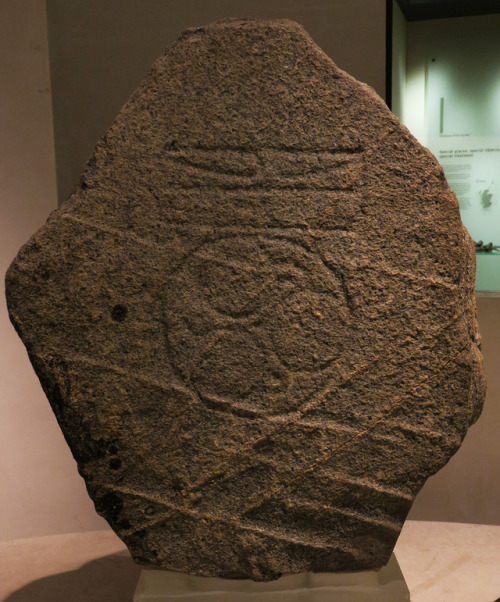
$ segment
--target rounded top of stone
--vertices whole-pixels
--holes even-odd
[[[299,33],[301,37],[308,40],[316,47],[306,30],[298,23],[292,20],[284,18],[278,19],[267,19],[259,17],[228,17],[213,22],[205,26],[191,27],[184,30],[178,41],[182,41],[189,37],[224,30],[232,33],[236,30],[261,32],[278,29],[284,31]]]
[[[284,18],[276,19],[269,19],[258,17],[228,17],[213,22],[204,26],[187,28],[183,33],[188,32],[202,32],[206,30],[218,28],[250,27],[273,28],[277,27],[284,28],[299,29],[305,33],[305,29],[298,23],[292,20]]]

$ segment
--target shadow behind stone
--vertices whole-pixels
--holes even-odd
[[[87,563],[79,569],[46,577],[32,582],[6,597],[2,602],[131,602],[142,569],[133,562],[127,551],[118,553],[102,557]]]

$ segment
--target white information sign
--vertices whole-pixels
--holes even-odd
[[[486,244],[495,240],[499,237],[500,223],[500,138],[486,137],[444,135],[430,138],[429,147],[442,166],[449,185],[454,191],[457,197],[463,220],[470,234],[475,241],[483,240]]]

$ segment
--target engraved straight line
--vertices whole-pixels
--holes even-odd
[[[453,291],[457,289],[457,285],[450,284],[441,280],[420,276],[416,274],[367,265],[358,264],[339,265],[340,269],[352,270],[365,269],[394,276],[401,276],[419,282],[429,283],[431,285],[438,285]],[[60,218],[83,224],[92,228],[120,236],[127,239],[131,238],[141,244],[154,248],[162,246],[162,244],[120,229],[102,225],[84,218],[68,214],[63,214]],[[350,232],[343,227],[335,228],[312,228],[304,224],[294,224],[294,225],[274,227],[250,227],[246,229],[247,233],[271,233],[276,235],[283,231],[305,231],[311,234],[326,232],[342,232],[346,233]],[[235,236],[241,234],[241,230],[239,230],[233,226],[217,226],[218,233],[230,233]],[[191,229],[191,225],[187,224],[185,225],[175,221],[164,221],[166,226],[175,226],[181,228]],[[217,240],[221,237],[212,234],[210,238]],[[323,262],[329,270],[329,259]],[[204,246],[207,241],[203,241],[198,247]],[[201,230],[205,229],[209,232],[210,228],[200,227]],[[196,251],[190,251],[185,255],[188,255]]]
[[[445,281],[429,278],[406,272],[359,264],[350,264],[352,265],[340,266],[340,269],[366,269],[394,276],[401,276],[415,281],[438,285],[453,291],[457,289],[457,285],[446,283]],[[100,224],[69,214],[64,214],[60,217],[100,230],[126,238],[131,238],[141,244],[152,247],[162,246],[155,242],[125,231]],[[282,226],[275,228],[251,228],[251,231],[260,232],[274,232],[279,233],[280,230],[304,230],[311,233],[329,231],[337,231],[348,232],[343,228],[319,229],[310,228],[305,225],[294,225],[292,226]],[[235,235],[241,233],[232,226],[222,227],[217,228],[219,232],[230,232]],[[166,225],[176,225],[176,222],[165,222]],[[324,260],[325,266],[329,269],[328,264],[328,260]]]
[[[200,403],[213,412],[227,414],[239,418],[255,420],[256,419],[261,419],[265,421],[272,422],[273,420],[273,416],[268,414],[264,411],[245,407],[230,401],[218,398],[212,395],[208,395],[197,390],[197,396],[200,401]]]
[[[401,525],[388,520],[381,519],[376,517],[368,516],[354,510],[332,506],[325,504],[320,504],[312,502],[295,499],[292,503],[292,508],[297,507],[298,509],[303,508],[319,512],[323,510],[349,517],[363,522],[367,522],[389,530],[395,531],[399,533],[401,529]]]
[[[395,123],[392,125],[388,126],[385,132],[380,136],[375,144],[370,147],[366,149],[361,165],[360,170],[367,164],[369,160],[373,155],[382,145],[386,139],[391,137],[391,136],[399,131],[400,127],[400,123]]]
[[[305,184],[301,185],[297,184],[284,185],[280,186],[265,185],[261,183],[249,184],[230,184],[226,185],[220,184],[210,184],[204,183],[188,185],[186,184],[178,184],[168,181],[164,183],[171,190],[192,190],[196,189],[205,190],[247,190],[270,191],[270,192],[287,190],[296,191],[349,191],[354,190],[354,183],[349,182],[344,186],[322,186],[315,184]]]
[[[173,390],[178,391],[187,395],[192,399],[199,402],[201,406],[213,411],[220,412],[212,406],[210,400],[206,403],[203,395],[199,395],[194,391],[179,383],[167,383],[148,377],[143,374],[123,368],[119,366],[81,354],[74,354],[62,351],[59,349],[48,349],[42,354],[35,354],[43,358],[50,353],[57,354],[65,361],[72,363],[81,363],[100,368],[123,375],[129,379],[133,379],[151,385],[164,391],[169,391]],[[231,410],[230,415],[243,418],[259,419],[273,423],[284,420],[280,415],[275,416],[266,414],[262,411],[247,409],[229,402],[223,401],[224,405],[231,405]]]
[[[248,506],[243,509],[242,514],[245,514],[254,508],[259,507],[268,499],[274,498],[282,492],[285,488],[297,483],[308,474],[314,471],[317,467],[331,459],[336,453],[357,442],[375,429],[380,424],[384,422],[390,415],[396,409],[402,404],[405,399],[411,398],[418,389],[439,376],[445,368],[457,358],[468,346],[464,346],[459,351],[434,373],[422,381],[408,392],[397,398],[387,411],[369,427],[359,432],[356,436],[344,443],[330,450],[318,458],[307,468],[301,471],[285,485],[281,485],[270,491],[264,495],[256,496],[249,500]]]
[[[107,362],[79,354],[71,354],[65,353],[61,356],[65,361],[82,363],[118,373],[130,379],[134,379],[154,386],[165,391],[175,390],[185,394],[195,401],[199,401],[203,406],[214,411],[219,411],[203,401],[205,395],[198,395],[184,385],[176,383],[168,383],[147,377],[140,373],[128,370]],[[283,423],[286,419],[286,415],[270,415],[258,410],[253,410],[231,404],[224,399],[220,402],[231,407],[231,415],[244,418],[259,419],[273,423]],[[355,435],[358,431],[351,427],[340,424],[323,424],[300,419],[297,425],[315,430],[328,430],[338,432],[343,432]],[[403,430],[441,438],[443,434],[424,428],[416,428],[410,425],[397,425]],[[48,351],[56,354],[60,354],[59,350],[54,349]],[[46,357],[47,353],[37,355],[41,357]],[[382,434],[381,439],[386,438]],[[218,399],[215,404],[219,403]]]
[[[427,437],[442,438],[445,436],[441,433],[425,427],[420,427],[409,424],[397,424],[396,427],[400,429],[404,432],[410,432],[419,435],[423,435]]]
[[[138,236],[134,233],[103,225],[69,213],[61,214],[61,218],[88,226],[97,230],[117,235],[123,238],[131,239],[140,244],[143,245],[154,248],[159,246],[157,242]]]
[[[428,283],[430,285],[439,285],[452,291],[456,291],[458,287],[457,285],[449,283],[443,280],[418,275],[410,272],[406,272],[375,266],[359,264],[354,264],[351,266],[356,269],[362,270],[362,269],[374,271],[377,273],[383,273],[391,276],[402,277],[420,282]],[[350,266],[341,266],[349,268]]]
[[[149,528],[161,522],[170,516],[172,511],[198,519],[206,520],[212,522],[217,522],[244,530],[263,535],[270,538],[313,548],[318,548],[322,550],[326,548],[335,549],[352,553],[352,549],[335,546],[327,546],[285,535],[277,530],[266,530],[255,525],[242,522],[241,518],[234,517],[228,518],[205,513],[189,508],[177,505],[157,497],[137,492],[128,488],[111,485],[100,486],[101,489],[141,498],[169,509],[169,512],[160,515],[151,520],[123,533],[122,537],[127,537],[141,530]]]
[[[205,408],[218,413],[221,411],[214,408],[210,402],[206,403],[203,395],[199,395],[194,391],[183,385],[178,383],[168,383],[156,380],[137,372],[122,368],[116,365],[81,354],[74,354],[62,352],[57,349],[49,349],[43,354],[37,354],[43,357],[48,353],[52,353],[60,355],[66,361],[76,363],[81,363],[97,367],[123,375],[129,379],[133,379],[153,386],[167,392],[172,390],[181,392],[185,394]],[[255,420],[258,419],[272,423],[283,421],[282,415],[270,415],[258,410],[246,409],[237,405],[224,402],[224,403],[231,406],[231,412],[226,412],[233,416]]]
[[[67,354],[63,356],[64,361],[84,363],[109,370],[117,372],[126,376],[132,376],[137,379],[154,385],[164,390],[178,390],[192,397],[196,397],[189,389],[175,385],[167,386],[153,379],[149,379],[138,373],[131,373],[117,366],[83,356]],[[368,482],[362,480],[358,478],[353,478],[336,473],[334,479],[368,487],[389,495],[400,497],[411,500],[412,502],[413,498],[397,490],[385,488],[376,483]],[[160,504],[167,505],[161,498],[157,498],[122,488],[119,490]],[[262,463],[269,465],[275,468],[281,466],[278,462],[266,459],[262,459]],[[168,507],[180,509],[180,507],[170,504]],[[43,358],[44,354],[35,354]]]
[[[218,478],[226,476],[227,473],[233,474],[237,474],[238,468],[234,466],[234,460],[250,451],[257,444],[264,440],[268,437],[277,433],[285,426],[291,422],[299,422],[301,418],[304,414],[318,406],[324,400],[325,396],[331,393],[351,380],[357,375],[363,372],[372,365],[380,362],[384,359],[379,357],[368,362],[354,370],[338,383],[332,386],[330,381],[317,396],[292,413],[287,415],[287,418],[279,421],[274,429],[252,440],[231,455],[228,460],[224,461],[210,473],[194,483],[186,487],[186,491],[196,491]],[[434,339],[438,337],[464,314],[459,314],[434,335]],[[405,359],[405,362],[416,357],[423,351],[426,342],[409,357]]]
[[[282,414],[274,415],[262,410],[246,408],[223,399],[214,399],[210,396],[192,390],[180,383],[169,383],[161,381],[148,377],[141,373],[135,372],[110,363],[80,354],[72,354],[56,349],[49,349],[43,354],[36,354],[43,357],[49,353],[59,354],[65,361],[76,363],[82,363],[100,368],[123,375],[129,379],[132,379],[152,385],[164,391],[169,391],[174,390],[185,394],[194,400],[199,402],[203,407],[218,413],[223,412],[239,418],[259,419],[271,423],[282,423],[287,420],[287,414]],[[307,428],[312,428],[316,430],[327,429],[333,430],[336,428],[331,425],[321,425],[317,426],[300,420],[299,424]],[[347,427],[339,426],[337,430],[354,430]],[[222,410],[220,406],[229,406],[228,410]]]
[[[326,387],[320,395],[315,401],[317,403],[311,402],[298,411],[299,413],[296,420],[300,420],[300,416],[322,401],[325,395],[334,390],[349,380],[358,373],[364,370],[376,361],[378,361],[378,359],[361,366],[346,377],[345,381],[339,383],[330,390]],[[230,460],[221,465],[219,469],[200,481],[191,485],[187,488],[189,491],[198,489],[215,478],[224,475],[224,466],[230,465]],[[98,229],[108,230],[109,229],[88,221],[65,213],[64,218],[83,223]],[[233,455],[235,456],[240,453],[244,453],[272,433],[268,433],[250,442],[242,449]],[[169,390],[174,387],[167,387],[156,381],[152,383],[162,388]],[[115,229],[110,228],[109,230],[120,235],[125,236],[125,233]],[[192,397],[193,393],[179,387],[179,389],[184,391]],[[456,320],[452,320],[441,332],[442,332]],[[283,421],[285,424],[293,420],[293,414],[289,420]],[[143,380],[145,380],[144,376],[138,375]],[[111,365],[106,366],[112,370]],[[279,427],[273,431],[275,432],[280,428]],[[153,244],[149,244],[149,246],[156,246]],[[421,348],[417,351],[420,352]]]
[[[189,389],[181,384],[161,382],[157,380],[144,375],[101,360],[80,354],[65,353],[57,349],[49,349],[43,354],[36,354],[43,357],[50,353],[56,354],[62,357],[62,359],[69,362],[86,364],[121,374],[129,379],[134,379],[154,386],[162,390],[167,391],[175,390],[183,393],[196,400],[196,395]]]
[[[258,227],[242,223],[241,227],[238,228],[233,225],[216,225],[217,231],[225,234],[229,233],[235,236],[238,235],[253,236],[257,234],[263,234],[275,236],[282,234],[287,236],[289,230],[296,231],[305,232],[309,234],[313,234],[327,232],[340,232],[348,234],[352,231],[346,229],[344,225],[337,227],[315,228],[306,223],[302,224],[295,224],[275,226],[266,226]],[[186,218],[186,222],[179,222],[174,220],[165,222],[166,225],[179,226],[190,230],[192,225]],[[195,224],[196,228],[203,230],[205,227]]]
[[[289,231],[305,231],[309,233],[334,232],[350,232],[345,227],[317,228],[311,228],[306,224],[297,224],[267,227],[268,226],[256,227],[248,226],[244,223],[240,229],[230,226],[217,226],[217,232],[230,233],[235,236],[242,234],[242,229],[244,229],[246,234],[253,233],[267,233],[278,234]],[[123,238],[130,238],[139,243],[154,248],[166,245],[146,238],[141,237],[132,232],[103,225],[81,217],[67,213],[61,215],[61,219],[64,219],[85,225],[98,230],[117,235]],[[217,240],[221,237],[213,234],[213,227],[203,225],[191,224],[187,218],[184,222],[179,222],[175,220],[166,220],[163,222],[165,226],[171,226],[189,231],[194,227],[202,231],[206,229],[209,240]],[[208,241],[205,241],[198,246],[203,246]]]
[[[323,481],[338,482],[345,483],[359,487],[368,488],[386,496],[400,498],[412,502],[414,497],[400,490],[382,485],[379,483],[358,477],[352,477],[344,473],[336,472],[333,475],[325,473],[320,474]],[[266,457],[259,457],[259,463],[261,464],[277,470],[289,469],[289,464]]]
[[[118,373],[128,378],[140,381],[154,386],[165,391],[175,390],[185,394],[195,401],[199,401],[203,406],[214,411],[220,411],[213,407],[211,402],[205,403],[204,394],[198,394],[180,383],[168,383],[151,378],[137,372],[122,368],[116,365],[80,354],[63,353],[62,358],[66,361],[74,363],[82,363]],[[282,414],[276,415],[269,415],[263,411],[248,409],[224,400],[215,400],[214,405],[221,403],[231,406],[231,415],[244,418],[259,419],[273,423],[282,423],[287,420],[287,416]],[[331,424],[324,424],[301,419],[295,423],[302,427],[318,431],[326,430],[337,432],[342,432],[354,435],[358,432],[354,428],[340,423]],[[403,430],[436,437],[442,437],[442,434],[425,428],[415,428],[410,425],[397,425]],[[43,357],[49,352],[60,354],[60,350],[53,349],[43,354],[36,354]],[[381,434],[380,439],[387,438]]]
[[[156,249],[167,246],[165,243],[156,242],[116,228],[101,225],[86,219],[69,214],[63,214],[60,218],[85,225],[96,230],[105,232],[116,235],[127,240],[131,239],[139,244]],[[165,274],[174,272],[180,267],[189,256],[195,253],[211,239],[217,240],[220,237],[208,236],[194,247],[188,250],[172,264],[169,268],[165,268]],[[207,233],[214,229],[207,228]],[[185,228],[189,229],[189,225]]]
[[[360,146],[352,147],[341,147],[337,148],[325,147],[313,147],[309,148],[305,147],[298,148],[293,146],[282,145],[276,146],[266,146],[252,147],[246,146],[230,145],[215,147],[200,144],[194,145],[175,147],[169,150],[176,152],[180,152],[196,150],[205,151],[208,153],[220,153],[226,151],[242,152],[244,154],[254,155],[260,152],[271,152],[297,154],[309,154],[314,155],[320,153],[329,154],[333,156],[340,154],[361,154],[367,150]]]
[[[296,423],[302,427],[309,428],[318,431],[324,431],[341,432],[352,435],[355,435],[359,432],[355,428],[341,423],[329,422],[325,423],[318,421],[311,421],[302,419]],[[415,427],[412,425],[404,425],[398,424],[394,426],[403,431],[407,431],[412,433],[424,435],[430,437],[443,438],[442,434],[436,431],[422,427]],[[396,436],[380,433],[375,435],[377,439],[397,442],[401,440]],[[418,393],[414,395],[418,398]]]
[[[351,186],[352,182],[350,180],[341,185],[349,188],[334,188],[330,191],[336,194],[327,195],[328,201],[335,201],[340,202],[353,199],[361,201],[361,192],[355,187]],[[311,198],[311,202],[320,201],[325,198],[324,189],[319,190],[307,187],[307,197]],[[156,201],[160,196],[169,198],[168,193],[170,188],[165,188],[164,184],[156,190],[150,189],[148,191]],[[248,198],[252,201],[262,201],[262,195],[250,195],[244,197],[240,195],[229,195],[226,197],[232,201],[237,200],[242,201]],[[292,200],[297,196],[292,194],[288,195],[284,194],[283,198]],[[273,190],[272,184],[276,181],[271,179],[268,183],[271,191]],[[203,184],[197,184],[195,188],[203,189]],[[178,183],[178,187],[183,187],[183,183]],[[219,186],[215,182],[214,187]],[[187,176],[185,180],[190,180]],[[293,188],[291,192],[295,192]]]
[[[350,476],[344,473],[336,472],[333,477],[325,474],[325,477],[333,480],[337,480],[358,486],[360,486],[371,489],[388,496],[404,499],[412,503],[415,497],[406,493],[401,490],[386,486],[366,478]]]
[[[325,396],[348,382],[355,376],[361,373],[374,363],[380,360],[375,359],[354,370],[338,383],[331,387],[331,380],[323,389],[313,401],[308,402],[298,409],[284,418],[276,419],[274,423],[276,426],[271,431],[253,439],[236,451],[226,460],[217,467],[210,473],[201,479],[185,488],[187,492],[199,490],[216,479],[226,476],[228,474],[237,474],[239,470],[234,464],[235,459],[244,455],[260,442],[277,433],[286,425],[299,421],[302,415],[322,402]]]
[[[314,169],[305,169],[301,172],[293,173],[279,172],[279,168],[275,166],[279,173],[272,174],[264,167],[247,167],[247,173],[216,166],[211,167],[197,164],[180,158],[171,158],[172,162],[186,166],[185,171],[178,175],[170,174],[164,176],[167,182],[175,183],[190,177],[203,181],[200,185],[204,187],[216,184],[225,187],[243,186],[247,187],[264,186],[293,188],[309,186],[317,190],[332,186],[332,182],[337,178],[349,175],[348,184],[352,183],[354,168],[358,163],[351,160],[345,160],[334,165],[318,167]],[[340,186],[336,184],[336,189]]]
[[[282,177],[295,178],[324,175],[356,165],[360,158],[354,154],[342,153],[334,154],[322,152],[314,153],[308,153],[304,152],[304,156],[310,158],[325,158],[333,159],[332,163],[312,166],[294,164],[297,168],[304,167],[303,171],[298,171],[294,173],[279,171],[281,166],[275,162],[280,159],[288,159],[287,152],[277,153],[265,162],[244,163],[247,158],[260,158],[254,154],[249,154],[245,157],[240,154],[240,165],[235,166],[227,164],[220,164],[220,160],[224,161],[225,157],[219,153],[215,158],[217,160],[210,164],[212,157],[198,153],[186,153],[181,151],[176,154],[168,154],[165,160],[185,166],[193,170],[232,177],[239,177],[243,178],[258,177],[263,174],[268,175],[267,167],[272,166],[280,173]],[[285,165],[283,169],[289,169],[291,164]],[[230,158],[236,163],[234,155]]]
[[[169,151],[163,159],[179,162],[193,167],[210,168],[207,164],[207,161],[221,161],[228,160],[232,162],[238,159],[247,159],[262,158],[262,155],[269,157],[269,163],[278,158],[288,159],[292,155],[302,155],[306,158],[319,158],[332,159],[336,162],[332,165],[342,165],[356,161],[364,153],[360,152],[354,152],[317,150],[302,150],[294,153],[285,150],[269,149],[257,149],[253,151],[248,151],[229,149],[216,149],[212,152],[197,148],[183,148]],[[330,165],[318,165],[309,167],[311,169],[327,169]],[[248,163],[243,167],[261,167],[263,164],[253,163]],[[215,167],[219,167],[215,162]]]

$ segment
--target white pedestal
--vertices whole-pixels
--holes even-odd
[[[194,602],[410,602],[409,592],[394,553],[387,566],[377,570],[346,573],[308,573],[286,576],[270,583],[259,583],[248,580],[231,580],[212,578],[197,577],[175,572],[143,569],[134,596],[134,602],[169,602],[173,601]]]

